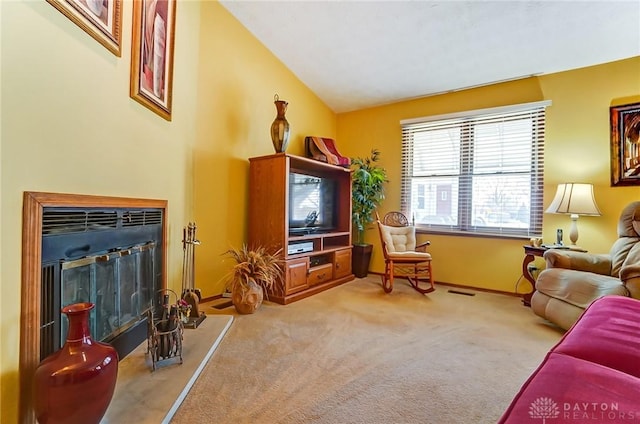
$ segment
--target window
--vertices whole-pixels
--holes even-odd
[[[528,104],[401,121],[402,131],[402,177],[401,200],[403,212],[414,218],[416,225],[427,230],[460,233],[476,233],[509,236],[529,236],[542,234],[545,109],[551,102],[538,102]]]

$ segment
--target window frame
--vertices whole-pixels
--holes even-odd
[[[419,176],[414,174],[414,134],[434,131],[434,126],[443,124],[450,128],[460,128],[459,152],[450,154],[455,158],[459,155],[460,165],[457,173],[447,176],[457,178],[457,222],[448,224],[416,223],[418,232],[439,233],[453,235],[511,238],[528,238],[540,235],[542,231],[544,175],[544,151],[546,116],[546,108],[551,105],[551,100],[460,112],[455,113],[403,120],[400,121],[402,131],[401,198],[401,211],[415,219],[411,206],[412,182],[417,178],[429,178],[437,175]],[[473,196],[473,179],[478,178],[481,174],[474,174],[473,167],[475,151],[472,127],[501,118],[507,120],[510,116],[520,120],[530,116],[532,120],[531,138],[526,142],[531,144],[531,165],[528,172],[515,172],[514,174],[527,175],[529,180],[529,223],[527,228],[518,228],[500,225],[494,226],[476,225],[472,224]],[[483,175],[505,176],[500,171]]]

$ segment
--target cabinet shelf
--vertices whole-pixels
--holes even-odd
[[[253,246],[263,246],[273,252],[280,250],[284,253],[284,275],[278,286],[268,294],[270,300],[284,304],[292,302],[354,279],[351,269],[351,173],[349,169],[285,153],[279,153],[272,155],[250,158],[249,233],[249,243]],[[333,208],[333,231],[320,231],[307,234],[291,234],[289,230],[292,196],[290,192],[290,180],[292,172],[330,180],[335,187],[329,202]],[[288,254],[288,246],[293,243],[309,243],[313,246],[304,246],[307,251]],[[323,263],[318,263],[319,258],[323,258]]]
[[[324,239],[338,237],[350,236],[350,232],[330,232],[332,233],[313,234],[290,236],[287,238],[291,241],[295,241],[315,239],[319,238]]]

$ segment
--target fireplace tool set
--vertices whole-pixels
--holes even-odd
[[[147,351],[150,355],[152,360],[152,371],[156,371],[156,362],[174,358],[179,359],[179,363],[183,363],[182,352],[182,346],[184,325],[180,315],[180,306],[177,295],[173,290],[167,289],[162,289],[157,292],[157,305],[149,310],[148,315],[148,338]]]
[[[186,302],[189,307],[189,311],[188,318],[184,324],[186,328],[197,328],[200,323],[206,318],[206,314],[199,309],[199,303],[202,298],[200,289],[196,288],[194,283],[195,261],[195,246],[202,244],[196,237],[196,226],[195,222],[190,222],[187,227],[183,228],[183,264],[182,287],[182,303]]]
[[[195,287],[194,280],[195,254],[194,248],[201,243],[196,238],[196,224],[190,222],[187,227],[183,228],[183,260],[182,293],[181,298],[171,289],[162,289],[157,292],[154,306],[148,311],[148,339],[147,350],[152,360],[152,370],[156,370],[156,362],[176,358],[182,364],[182,345],[184,328],[196,328],[206,318],[206,314],[198,309],[201,298],[201,291]]]

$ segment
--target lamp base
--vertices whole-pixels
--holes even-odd
[[[571,217],[571,225],[570,229],[569,236],[571,242],[571,246],[576,246],[576,243],[578,239],[578,232],[577,221],[579,217],[579,215],[575,214],[571,214],[570,219]]]

